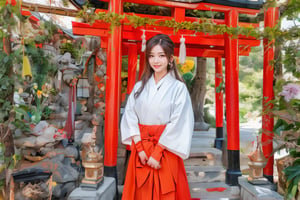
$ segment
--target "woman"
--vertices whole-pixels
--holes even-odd
[[[183,159],[188,158],[189,154],[194,123],[193,113],[189,94],[187,89],[177,71],[174,56],[174,44],[168,36],[163,34],[158,34],[147,41],[146,48],[146,68],[142,80],[136,84],[128,99],[121,122],[121,128],[122,144],[131,145],[131,154],[128,165],[122,199],[125,200],[152,200],[156,199],[179,200],[191,200]]]

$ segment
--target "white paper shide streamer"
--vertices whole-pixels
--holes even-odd
[[[180,45],[179,58],[179,62],[180,64],[184,64],[186,59],[186,49],[185,42],[185,38],[182,36],[180,40]]]
[[[141,36],[142,40],[142,42],[141,51],[144,52],[146,48],[146,41],[145,30],[143,30],[143,35]]]

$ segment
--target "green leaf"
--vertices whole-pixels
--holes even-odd
[[[293,165],[300,165],[300,158],[296,159],[293,163]]]
[[[4,63],[6,64],[9,60],[9,56],[5,56],[3,60]]]
[[[297,167],[289,172],[292,172],[290,173],[289,174],[287,180],[287,181],[291,181],[293,179],[298,176],[300,176],[300,172],[299,169],[300,171],[300,166],[298,167]]]

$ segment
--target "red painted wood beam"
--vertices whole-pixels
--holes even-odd
[[[136,82],[136,78],[137,62],[138,58],[137,53],[138,53],[137,48],[137,44],[132,44],[128,45],[125,46],[128,46],[128,73],[127,90],[127,91],[128,96],[131,92]]]
[[[199,33],[189,32],[185,30],[179,31],[176,34],[172,28],[158,27],[152,27],[148,26],[146,30],[146,37],[149,38],[159,33],[164,33],[169,35],[174,42],[179,44],[180,38],[183,34],[186,39],[186,44],[192,44],[212,46],[224,46],[224,39],[223,35],[208,35],[203,33]],[[77,22],[73,22],[73,33],[77,35],[92,35],[104,37],[108,37],[109,33],[106,23],[100,23],[92,25]],[[141,37],[143,28],[132,28],[134,27],[123,25],[122,38],[128,40],[132,40],[137,42],[141,42]],[[259,46],[260,42],[261,41],[254,39],[241,36],[239,38],[239,45]]]
[[[199,34],[194,36],[184,36],[186,40],[187,54],[188,56],[201,57],[217,57],[219,56],[224,57],[224,39],[223,35],[208,36],[204,34]],[[77,27],[82,27],[80,23],[74,22],[73,30],[74,34],[80,34],[78,33],[86,34],[94,31],[95,34],[90,34],[93,35],[101,34],[101,46],[103,48],[107,48],[108,42],[104,39],[109,36],[109,32],[105,29],[104,30],[93,28],[88,29],[84,27],[82,29]],[[122,31],[123,44],[128,41],[133,42],[138,42],[138,48],[140,51],[141,37],[142,33],[141,29],[133,29],[130,26],[130,31],[124,30]],[[260,46],[260,40],[243,39],[239,39],[239,55],[249,55],[252,46]],[[178,48],[181,35],[173,35],[173,30],[170,36]],[[146,36],[148,39],[159,33],[166,33],[162,31],[147,31]],[[128,55],[127,48],[123,48],[123,55]],[[123,26],[125,30],[128,27]],[[223,50],[221,51],[215,51],[217,50]],[[214,51],[217,54],[213,54]],[[177,49],[174,50],[177,52]]]
[[[264,56],[263,79],[263,103],[262,108],[263,106],[262,127],[262,134],[261,138],[262,142],[263,152],[266,158],[268,158],[268,162],[264,170],[264,175],[273,180],[273,172],[274,156],[272,156],[273,146],[273,135],[274,119],[271,113],[263,112],[268,110],[274,106],[268,102],[274,99],[273,83],[274,67],[272,61],[274,58],[274,41],[269,41],[266,37],[263,41],[264,51]],[[265,10],[264,17],[265,27],[273,27],[276,25],[278,18],[278,8],[271,7]]]
[[[224,55],[224,50],[207,49],[191,48],[187,48],[187,56],[194,57],[213,57],[211,58],[218,56],[223,57]],[[175,56],[179,56],[179,48],[175,48],[174,52]]]
[[[213,57],[211,58],[220,57],[224,57],[224,47],[218,46],[216,46],[194,45],[190,44],[186,45],[186,50],[187,56],[194,57]],[[251,46],[245,46],[239,45],[238,50],[239,56],[248,56],[251,50]],[[122,55],[128,55],[130,54],[128,46],[136,43],[124,41],[122,43]],[[179,56],[179,44],[175,44],[174,54],[175,56]],[[141,44],[137,42],[137,48],[138,54],[141,54]],[[103,46],[108,44],[104,42],[101,43],[101,48],[106,48],[108,47]],[[141,69],[143,70],[143,65]],[[142,73],[142,72],[143,71],[139,72]],[[144,59],[143,57],[142,60]],[[142,64],[141,62],[140,65]]]
[[[107,64],[106,96],[105,121],[105,136],[104,145],[105,147],[104,164],[106,167],[114,169],[117,163],[118,134],[119,120],[120,107],[121,91],[121,64],[122,54],[121,50],[122,32],[122,26],[117,26],[112,30],[111,34],[108,39]],[[110,11],[121,14],[122,2],[121,0],[111,0],[109,5]]]
[[[201,18],[193,17],[189,17],[185,16],[185,9],[183,8],[174,8],[172,11],[172,16],[163,16],[146,14],[134,13],[125,13],[126,17],[127,15],[132,16],[138,16],[144,18],[148,18],[155,19],[161,21],[163,21],[175,19],[175,21],[180,22],[185,21],[192,22],[196,22],[201,23],[202,21],[202,19]],[[252,27],[256,28],[259,27],[259,23],[252,23],[242,22],[238,22],[238,26],[241,27]],[[226,24],[225,19],[212,19],[208,18],[207,20],[211,20],[211,22],[218,25],[222,24]],[[94,12],[97,13],[102,12],[106,12],[107,14],[107,10],[103,9],[98,9]],[[129,22],[125,17],[124,22]]]
[[[161,6],[174,8],[175,7],[188,9],[203,10],[209,11],[224,12],[228,12],[234,9],[238,11],[238,13],[241,13],[253,15],[258,14],[259,10],[252,9],[227,6],[222,5],[202,2],[198,3],[189,3],[179,2],[164,0],[124,0],[124,2],[128,2],[132,3],[150,5],[157,6]],[[103,1],[109,2],[109,0],[100,0]]]

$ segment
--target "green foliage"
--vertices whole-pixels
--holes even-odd
[[[287,72],[291,72],[295,77],[300,78],[300,74],[299,65],[297,68],[296,59],[300,59],[300,46],[295,43],[291,41],[291,42],[288,47],[287,45],[284,49],[285,50],[285,54],[283,62],[285,64],[285,68]]]
[[[193,78],[193,74],[191,73],[184,73],[182,76],[182,77],[184,80],[189,90],[190,88],[191,90]]]
[[[74,45],[70,42],[65,42],[61,44],[60,49],[60,54],[62,55],[67,52],[71,53],[72,57],[76,59],[76,61],[79,57],[79,51],[78,51],[79,49],[74,48]]]
[[[19,59],[20,59],[20,56],[18,51],[15,52],[9,55],[8,55],[3,51],[0,50],[0,123],[4,123],[8,119],[8,115],[10,111],[12,108],[12,102],[7,100],[11,99],[11,96],[14,90],[14,81],[12,77],[10,76],[13,63]]]
[[[294,19],[298,19],[299,22],[300,5],[300,1],[298,0],[289,0],[288,3],[288,4],[285,9],[282,15],[282,17],[286,17],[291,20]]]
[[[287,123],[286,121],[282,119],[278,119],[277,122],[274,127],[274,130],[273,130],[275,134],[280,135],[281,133],[281,131],[286,131],[290,130],[294,128],[294,125],[292,124]]]
[[[300,179],[299,166],[300,168],[300,155],[299,151],[300,139],[300,100],[293,91],[300,93],[297,89],[300,90],[300,82],[294,81],[288,81],[281,79],[277,81],[274,90],[276,97],[272,102],[274,106],[272,112],[275,116],[276,122],[273,131],[276,135],[276,140],[282,141],[283,145],[279,146],[278,149],[282,149],[283,148],[287,149],[290,155],[295,158],[295,160],[292,165],[284,169],[283,171],[287,179],[286,198],[291,200],[295,198],[299,194],[298,187],[298,183]]]
[[[287,178],[288,187],[287,190],[286,195],[286,199],[291,200],[297,195],[298,191],[298,184],[300,180],[300,167],[299,160],[300,159],[296,160],[292,166],[289,166],[283,170],[284,173]],[[299,162],[296,162],[297,161]]]
[[[21,58],[21,49],[17,50],[13,52],[9,52],[9,54],[3,50],[8,47],[4,47],[4,43],[1,41],[9,40],[10,36],[10,31],[16,24],[16,18],[21,18],[20,10],[18,4],[15,6],[8,4],[1,7],[0,10],[0,42],[1,40],[0,47],[0,123],[5,123],[8,119],[9,114],[12,109],[12,96],[14,89],[14,85],[15,81],[12,75],[12,69],[14,63],[20,63],[22,59]]]
[[[38,88],[41,89],[42,85],[45,83],[47,76],[53,76],[57,70],[57,67],[52,63],[50,61],[51,58],[50,55],[46,55],[42,49],[38,48],[35,47],[34,43],[29,43],[31,44],[26,45],[25,54],[29,56],[32,62],[32,68],[33,78],[33,82],[37,83],[38,84]]]

